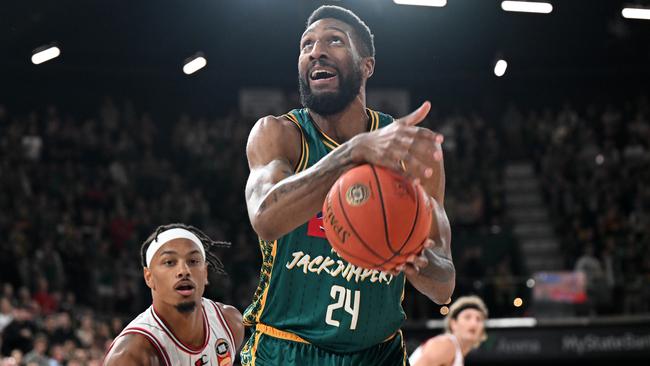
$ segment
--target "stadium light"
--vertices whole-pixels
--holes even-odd
[[[535,327],[537,324],[537,320],[534,318],[527,317],[525,318],[506,318],[492,319],[488,319],[485,324],[487,328],[512,328]]]
[[[535,285],[535,280],[531,278],[526,281],[526,286],[529,288],[533,288]]]
[[[55,58],[59,56],[61,52],[59,48],[55,46],[51,46],[46,48],[40,48],[35,50],[31,58],[32,63],[36,65],[40,64]]]
[[[203,56],[199,55],[196,56],[191,58],[187,60],[186,61],[183,67],[183,72],[188,75],[193,74],[207,65],[207,61]]]
[[[517,12],[538,13],[547,14],[552,12],[553,8],[552,4],[545,2],[519,1],[502,1],[501,6],[504,11]]]
[[[447,2],[447,0],[393,0],[395,4],[404,5],[426,6],[435,7],[442,7],[446,6]]]
[[[621,12],[621,13],[624,18],[631,19],[635,19],[650,20],[650,9],[644,8],[623,8]]]
[[[504,75],[506,71],[508,65],[506,61],[502,59],[501,59],[497,61],[494,67],[494,74],[498,77],[500,77]]]
[[[446,306],[442,306],[440,309],[440,314],[444,316],[446,316],[449,312],[449,308]]]
[[[520,298],[518,297],[513,300],[513,305],[516,307],[521,307],[523,304],[523,300]]]

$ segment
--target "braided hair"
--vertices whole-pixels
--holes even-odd
[[[211,269],[217,274],[223,275],[227,275],[223,264],[214,251],[219,248],[228,248],[231,246],[231,242],[213,240],[206,234],[197,228],[193,226],[180,223],[171,223],[173,224],[161,225],[142,243],[140,254],[141,254],[141,263],[143,267],[147,267],[146,260],[146,254],[147,250],[153,241],[157,238],[160,233],[170,229],[179,228],[187,230],[191,232],[199,238],[204,248],[206,256],[206,261]]]

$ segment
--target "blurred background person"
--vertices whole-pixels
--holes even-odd
[[[467,354],[487,339],[485,328],[485,322],[488,315],[488,311],[483,301],[478,296],[465,296],[457,299],[449,308],[449,312],[445,319],[445,330],[444,334],[431,338],[415,349],[409,358],[410,364],[414,366],[464,366],[464,359]]]

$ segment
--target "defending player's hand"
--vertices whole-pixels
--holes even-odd
[[[431,105],[427,100],[417,109],[408,115],[397,120],[388,126],[373,132],[361,134],[354,138],[355,147],[353,151],[353,160],[359,163],[369,163],[390,168],[403,174],[412,179],[424,180],[430,178],[434,173],[433,165],[442,159],[441,143],[443,142],[443,136],[426,128],[417,127],[430,111]]]

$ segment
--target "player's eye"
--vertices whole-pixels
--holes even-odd
[[[172,260],[166,260],[162,263],[166,266],[170,267],[174,265],[174,261]]]
[[[313,41],[309,40],[304,40],[306,41],[303,41],[301,48],[302,49],[304,50],[312,47],[313,45]]]
[[[337,36],[330,38],[330,43],[336,45],[343,44],[343,40],[339,37],[335,37]]]

